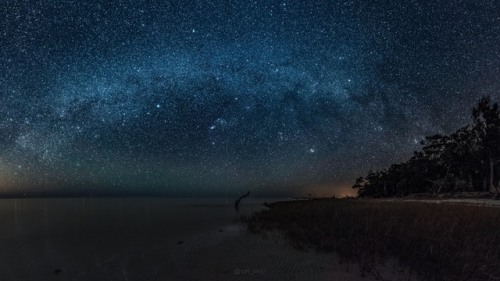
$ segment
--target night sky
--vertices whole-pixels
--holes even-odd
[[[419,141],[426,135],[451,132],[469,122],[471,108],[481,96],[490,95],[498,102],[500,95],[500,4],[498,0],[426,1],[210,0],[185,1],[153,0],[145,1],[1,0],[0,8],[0,193],[59,194],[156,194],[190,196],[233,196],[249,189],[254,195],[346,194],[356,177],[405,159],[420,148]]]

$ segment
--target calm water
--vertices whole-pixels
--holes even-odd
[[[125,256],[131,253],[152,251],[156,247],[176,247],[180,241],[186,241],[201,233],[219,231],[225,227],[238,225],[240,215],[246,215],[263,208],[261,203],[276,201],[279,199],[247,198],[242,201],[239,212],[234,210],[233,199],[194,198],[186,199],[152,198],[70,198],[45,199],[0,199],[0,276],[25,277],[22,279],[37,278],[62,264],[70,266],[75,273],[80,265],[91,264],[115,257]],[[25,276],[28,271],[32,275]]]
[[[239,212],[235,211],[233,205],[233,199],[215,198],[61,198],[49,199],[41,198],[34,199],[0,199],[0,238],[6,238],[37,235],[57,235],[63,233],[67,235],[76,231],[80,235],[82,231],[95,231],[125,230],[133,232],[147,232],[162,231],[163,235],[172,236],[194,231],[200,231],[223,224],[231,223],[243,214],[249,214],[256,210],[261,209],[263,202],[277,201],[277,199],[250,198],[242,200]]]

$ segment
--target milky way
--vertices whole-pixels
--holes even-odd
[[[471,106],[484,94],[500,99],[500,15],[497,1],[462,1],[458,3],[419,1],[248,1],[67,1],[4,0],[0,5],[0,185],[2,192],[96,195],[100,194],[233,195],[248,189],[260,195],[292,195],[326,191],[341,194],[357,175],[403,160],[416,150],[423,135],[448,133],[467,123]]]

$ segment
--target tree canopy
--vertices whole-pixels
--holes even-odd
[[[421,143],[422,147],[421,151],[415,151],[412,157],[405,162],[391,165],[389,168],[378,171],[369,171],[365,177],[359,177],[352,188],[358,189],[359,197],[390,197],[405,196],[416,193],[431,193],[436,194],[454,192],[491,192],[500,193],[500,111],[497,103],[493,103],[490,97],[483,97],[472,110],[472,122],[449,135],[439,135],[427,136]]]

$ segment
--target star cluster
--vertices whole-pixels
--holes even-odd
[[[431,3],[427,1],[303,1],[294,0],[235,1],[67,1],[5,0],[0,5],[0,186],[2,192],[64,194],[132,194],[211,195],[233,194],[249,189],[261,195],[305,194],[319,186],[332,194],[348,186],[357,175],[404,159],[419,147],[418,143],[424,135],[449,132],[468,122],[470,106],[483,94],[499,99],[500,48],[500,19],[497,1],[463,1],[455,3]]]

